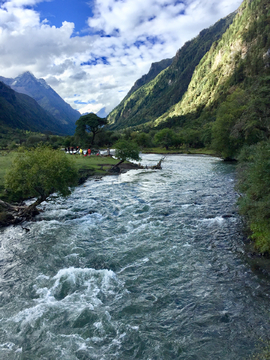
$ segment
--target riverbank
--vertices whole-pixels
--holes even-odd
[[[99,177],[108,174],[110,169],[119,162],[119,160],[109,156],[88,156],[86,157],[78,155],[72,155],[78,172],[79,172],[79,184],[83,183],[88,177],[93,176],[91,177],[97,176]],[[8,202],[8,198],[4,188],[5,175],[12,165],[13,158],[16,153],[17,152],[0,151],[0,199]],[[126,162],[120,165],[121,172],[126,171],[129,169],[140,168],[135,164]]]
[[[13,224],[17,224],[35,217],[40,212],[37,209],[28,213],[27,208],[24,204],[25,199],[21,198],[19,203],[10,202],[10,195],[6,192],[4,183],[5,179],[5,175],[11,167],[15,152],[1,152],[0,161],[0,227],[8,226]],[[78,173],[78,180],[77,185],[81,185],[89,178],[100,178],[105,175],[123,173],[131,169],[137,169],[142,168],[140,165],[128,162],[121,163],[116,167],[120,160],[110,157],[112,156],[87,156],[73,155],[71,158]]]

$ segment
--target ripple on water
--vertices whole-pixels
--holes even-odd
[[[11,343],[3,343],[0,348],[16,351],[25,346],[24,339],[31,336],[32,345],[36,350],[35,357],[42,356],[39,349],[41,344],[47,341],[47,354],[53,354],[54,357],[64,352],[69,360],[73,353],[93,349],[99,352],[99,346],[111,346],[113,341],[117,341],[119,336],[117,326],[112,320],[108,310],[110,303],[124,296],[126,292],[123,284],[112,270],[104,270],[69,268],[59,270],[55,276],[51,277],[41,274],[36,278],[33,287],[35,291],[34,299],[29,303],[27,308],[23,309],[9,318],[5,319],[6,330],[12,332],[17,344]]]
[[[0,256],[0,358],[9,360],[26,359],[61,359],[65,360],[88,359],[186,359],[221,359],[232,360],[245,359],[252,355],[259,338],[265,339],[269,330],[269,281],[254,274],[244,260],[243,253],[241,223],[235,208],[236,195],[233,188],[234,166],[222,163],[219,159],[199,156],[167,156],[162,171],[135,170],[119,176],[108,176],[99,182],[88,181],[80,187],[67,199],[53,200],[47,203],[39,221],[25,224],[31,230],[27,233],[19,226],[8,228],[0,232],[1,251]],[[161,157],[156,155],[143,155],[143,164],[154,165]]]

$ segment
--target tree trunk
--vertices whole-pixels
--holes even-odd
[[[23,212],[22,211],[22,216],[27,217],[25,218],[29,219],[40,213],[38,209],[36,207],[47,199],[47,196],[42,196],[44,197],[39,197],[34,203],[26,207],[25,208]]]
[[[122,162],[123,164],[124,160],[122,160],[115,165],[112,167],[118,167]]]
[[[116,173],[120,173],[120,170],[119,165],[125,161],[123,160],[122,160],[115,165],[111,167],[110,171]]]
[[[0,201],[0,227],[3,226],[7,226],[13,224],[17,224],[22,222],[26,220],[30,220],[31,219],[39,213],[38,209],[35,207],[37,206],[46,199],[40,198],[38,198],[34,203],[28,206],[19,206],[10,204],[1,200]]]
[[[92,129],[92,135],[93,133],[91,144],[92,147],[94,145],[94,141],[96,133],[96,131],[95,133]]]
[[[165,159],[164,157],[160,159],[158,163],[154,166],[149,167],[152,169],[162,169],[161,164],[164,159]]]
[[[10,204],[1,200],[0,201],[0,208],[1,208],[7,211],[15,211],[17,212],[23,209],[25,209],[25,206],[18,206]]]

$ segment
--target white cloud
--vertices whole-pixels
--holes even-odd
[[[111,111],[123,98],[136,80],[148,71],[152,62],[174,56],[177,50],[188,40],[194,37],[204,28],[208,27],[237,8],[242,0],[188,0],[184,3],[173,0],[94,0],[93,17],[88,19],[89,33],[80,37],[73,32],[76,24],[69,22],[63,22],[62,26],[58,28],[40,20],[40,15],[35,9],[34,5],[43,0],[11,0],[3,3],[0,9],[0,75],[7,77],[14,77],[25,71],[31,71],[37,78],[42,77],[72,106],[83,112],[88,111],[96,112],[101,108],[106,107],[107,112]]]

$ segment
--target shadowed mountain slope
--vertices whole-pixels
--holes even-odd
[[[9,127],[10,128],[15,128],[39,132],[50,131],[59,134],[65,134],[65,127],[56,122],[55,118],[43,109],[34,99],[27,95],[18,93],[13,90],[2,82],[0,82],[0,125]]]
[[[44,79],[37,79],[34,75],[29,72],[26,72],[21,75],[15,78],[15,79],[0,77],[0,81],[1,81],[8,85],[17,92],[25,94],[33,98],[40,106],[54,117],[56,122],[61,128],[65,129],[65,133],[73,134],[76,128],[75,123],[81,115],[78,111],[74,109],[68,104],[48,85]]]

